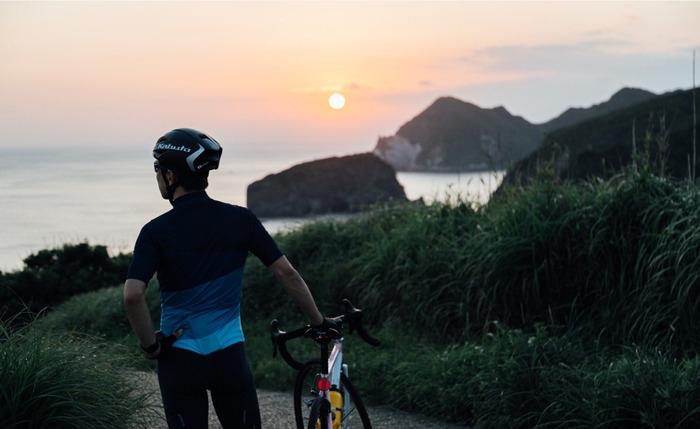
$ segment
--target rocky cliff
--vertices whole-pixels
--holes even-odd
[[[456,171],[505,169],[509,162],[515,162],[528,155],[538,147],[542,139],[542,131],[536,126],[519,117],[511,115],[504,107],[484,109],[451,97],[444,97],[438,99],[424,111],[401,127],[394,136],[380,138],[372,153],[388,162],[398,171]]]
[[[606,101],[587,108],[570,108],[559,116],[543,124],[535,125],[518,116],[513,116],[503,107],[484,109],[451,97],[439,98],[424,111],[401,127],[394,136],[380,137],[373,153],[393,166],[398,171],[435,171],[502,170],[532,154],[543,143],[544,134],[622,109],[648,100],[657,96],[651,92],[634,88],[623,88]]]
[[[247,193],[247,207],[260,217],[298,217],[315,214],[358,212],[370,204],[390,199],[406,201],[407,199],[402,186],[398,182],[394,171],[390,165],[370,153],[330,158],[300,164],[277,174],[270,175],[248,186]]]

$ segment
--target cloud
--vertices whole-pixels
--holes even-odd
[[[574,44],[554,44],[531,46],[521,46],[515,45],[494,47],[475,51],[470,55],[455,58],[454,62],[468,68],[471,73],[488,75],[498,74],[509,77],[505,80],[526,80],[556,76],[569,78],[572,83],[582,80],[588,81],[599,80],[626,80],[631,82],[637,80],[663,80],[664,75],[675,78],[675,71],[670,69],[692,57],[692,48],[681,49],[663,53],[638,52],[633,43],[612,39],[597,39]]]
[[[427,80],[422,80],[418,82],[419,87],[420,86],[423,86],[428,87],[432,85],[431,81]]]
[[[483,107],[505,106],[511,113],[524,116],[528,120],[535,123],[544,122],[561,113],[569,107],[587,107],[607,100],[615,92],[624,87],[642,88],[659,94],[677,89],[692,87],[692,47],[688,46],[677,48],[664,52],[649,52],[637,50],[637,44],[612,38],[597,38],[579,43],[565,44],[543,44],[534,46],[516,45],[497,46],[474,51],[468,55],[452,58],[452,63],[461,75],[472,77],[472,83],[453,84],[430,88],[424,96],[435,96],[448,94]]]
[[[573,44],[554,44],[530,46],[508,45],[475,50],[473,54],[456,58],[456,61],[489,72],[495,71],[502,72],[519,72],[546,71],[566,69],[576,69],[591,63],[598,63],[609,60],[612,56],[620,56],[621,52],[630,48],[631,44],[627,42],[611,39],[600,39]]]

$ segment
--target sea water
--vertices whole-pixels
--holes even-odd
[[[93,245],[105,245],[114,253],[131,250],[141,227],[147,222],[170,208],[169,202],[160,198],[150,152],[142,147],[116,148],[54,148],[3,149],[3,155],[0,159],[0,271],[6,272],[21,269],[25,257],[40,250],[86,241]],[[247,186],[251,183],[300,163],[333,156],[332,149],[320,150],[316,147],[290,147],[274,146],[240,148],[226,152],[219,169],[211,173],[209,193],[213,198],[245,207]],[[397,174],[398,181],[402,184],[409,199],[423,198],[427,202],[454,197],[458,194],[467,195],[470,201],[486,202],[502,177],[500,173],[402,173]],[[273,233],[300,225],[309,218],[262,219],[264,226]]]

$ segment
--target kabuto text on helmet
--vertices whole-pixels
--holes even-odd
[[[169,132],[159,138],[153,150],[153,155],[163,167],[173,171],[182,177],[191,176],[206,176],[210,170],[218,169],[222,149],[218,142],[206,134],[190,128],[180,128]]]

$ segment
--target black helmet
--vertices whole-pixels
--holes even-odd
[[[158,139],[153,151],[153,156],[157,159],[159,164],[172,171],[184,178],[188,176],[207,176],[209,171],[218,168],[222,150],[218,142],[211,137],[194,129],[180,128],[169,132]]]

